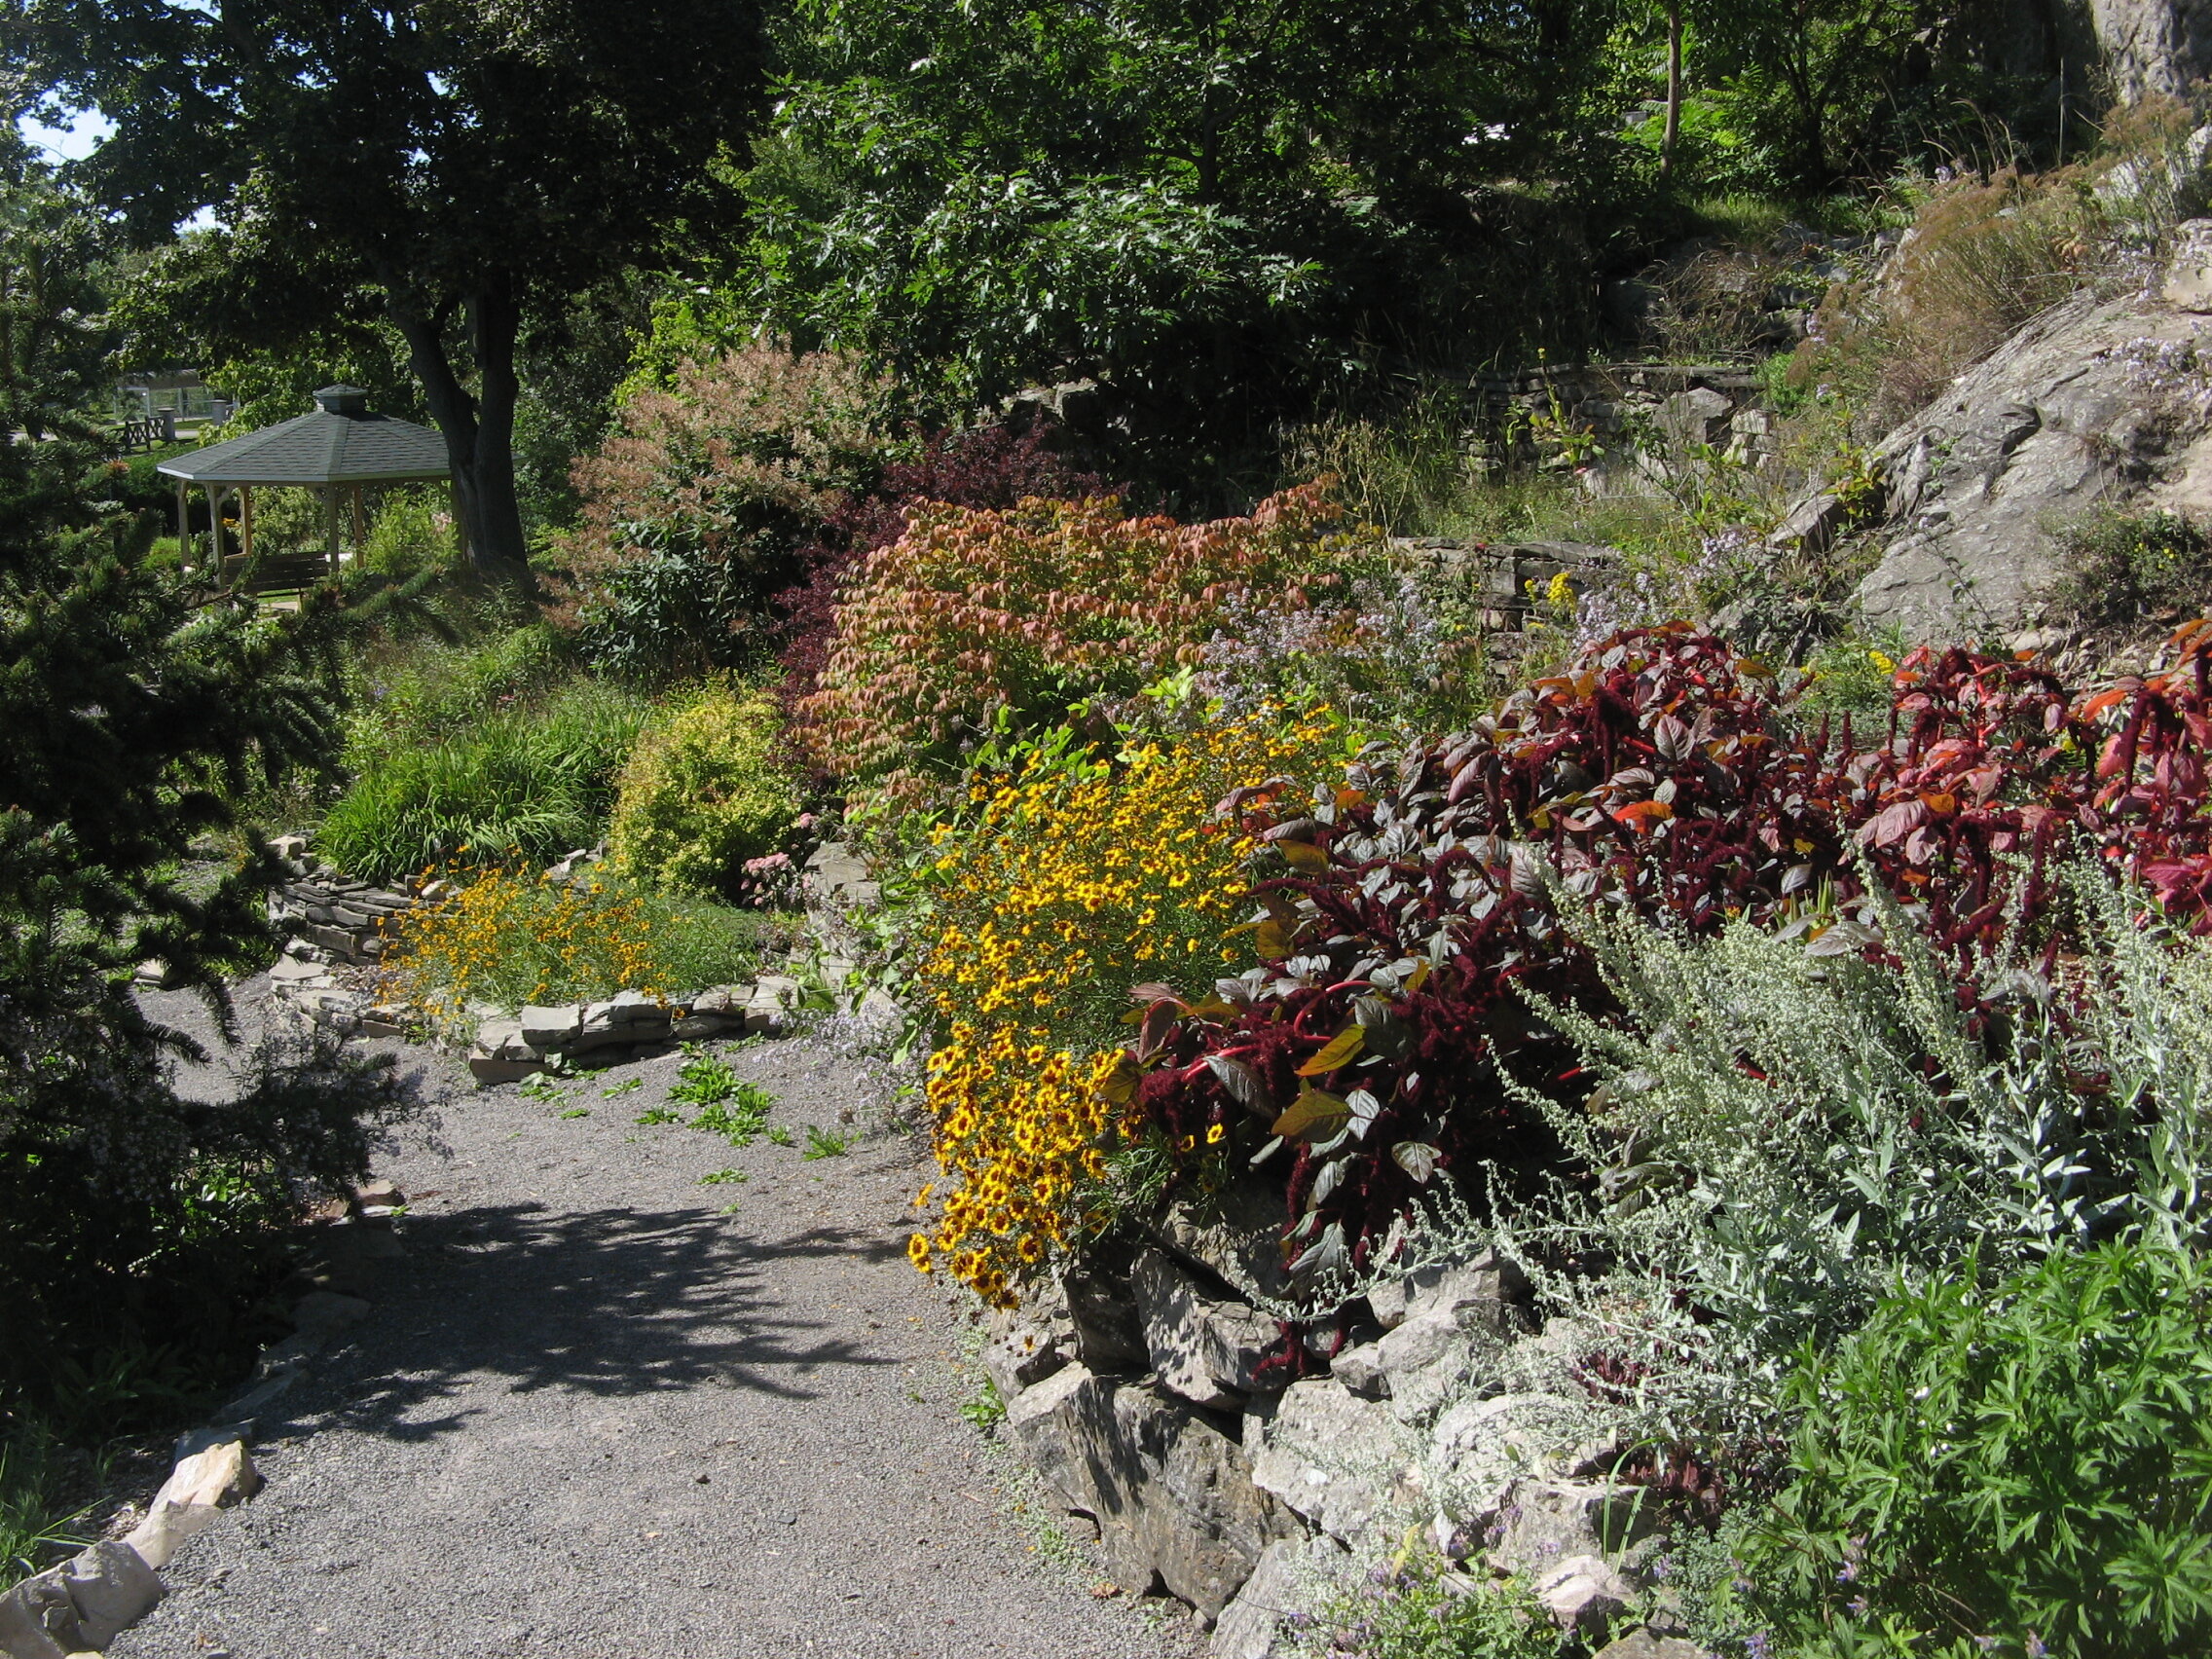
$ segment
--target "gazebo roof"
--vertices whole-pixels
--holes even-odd
[[[365,390],[342,384],[315,391],[316,410],[258,431],[159,462],[158,472],[189,483],[309,487],[447,478],[450,470],[444,438],[422,425],[367,412]]]

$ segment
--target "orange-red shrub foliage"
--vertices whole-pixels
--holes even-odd
[[[1094,697],[1126,697],[1196,658],[1234,596],[1249,593],[1286,594],[1301,608],[1342,581],[1334,571],[1365,550],[1322,487],[1311,484],[1271,497],[1246,517],[1185,525],[1164,517],[1124,518],[1115,497],[1072,502],[1029,501],[1011,511],[976,511],[927,504],[914,508],[903,538],[868,555],[843,590],[820,688],[800,703],[801,740],[828,772],[905,793],[957,762],[962,744],[988,731],[1001,709],[1021,724],[1063,718],[1071,707]]]

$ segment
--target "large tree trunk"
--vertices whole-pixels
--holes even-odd
[[[478,392],[472,396],[455,374],[438,320],[394,304],[390,315],[409,345],[411,362],[447,447],[457,509],[465,531],[471,566],[489,578],[514,585],[527,596],[536,592],[520,520],[511,448],[514,413],[519,386],[513,365],[520,312],[506,288],[497,286],[466,296],[464,313],[469,348],[477,374]]]

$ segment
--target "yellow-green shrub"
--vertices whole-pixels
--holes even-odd
[[[768,696],[718,687],[696,695],[645,736],[625,766],[609,830],[610,860],[618,869],[666,891],[706,896],[737,893],[748,861],[773,854],[794,826],[800,807],[794,783],[773,756],[781,720]]]

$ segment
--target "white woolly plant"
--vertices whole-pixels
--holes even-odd
[[[2069,876],[2080,931],[2095,947],[2053,986],[2029,970],[2000,965],[1983,982],[2000,987],[1999,1018],[1977,1034],[1958,1011],[1957,980],[1898,905],[1877,894],[1839,938],[1890,940],[1894,968],[1742,924],[1705,940],[1560,899],[1624,1012],[1608,1020],[1529,992],[1534,1009],[1575,1043],[1596,1088],[1573,1108],[1506,1078],[1505,1086],[1545,1118],[1595,1181],[1557,1180],[1533,1199],[1493,1191],[1486,1214],[1446,1189],[1405,1221],[1368,1274],[1336,1274],[1308,1307],[1340,1305],[1378,1284],[1493,1246],[1524,1267],[1552,1315],[1545,1342],[1517,1354],[1510,1386],[1595,1393],[1596,1414],[1618,1428],[1669,1439],[1763,1435],[1776,1431],[1775,1388],[1800,1344],[1852,1330],[1899,1278],[1998,1273],[2046,1252],[2135,1230],[2199,1238],[2212,1209],[2212,942],[2177,940],[2136,924],[2134,906],[2091,866]]]
[[[2003,1016],[1977,1035],[1959,1012],[1956,979],[1896,905],[1877,895],[1868,910],[1899,963],[1880,967],[1742,925],[1701,941],[1624,917],[1585,911],[1576,924],[1625,1013],[1609,1022],[1530,993],[1530,1005],[1573,1040],[1599,1086],[1578,1111],[1509,1082],[1598,1175],[1594,1190],[1559,1183],[1537,1203],[1503,1207],[1493,1231],[1555,1305],[1602,1330],[1606,1381],[1656,1434],[1755,1434],[1771,1430],[1774,1386],[1799,1344],[1852,1330],[1899,1277],[1993,1275],[2046,1253],[2138,1228],[2194,1234],[2205,1222],[2207,1102],[2212,1100],[2212,950],[2140,930],[2102,874],[2089,867],[2070,878],[2083,932],[2097,947],[2057,988],[2017,968],[1996,975]]]

